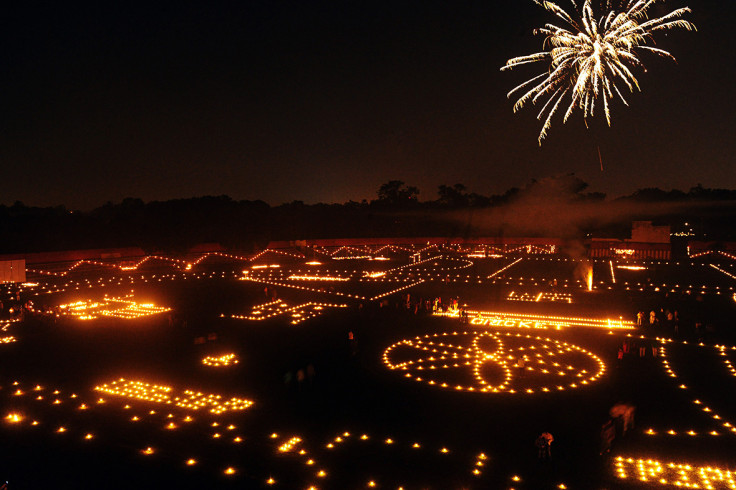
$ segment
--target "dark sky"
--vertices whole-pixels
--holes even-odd
[[[700,182],[707,187],[736,188],[736,96],[736,3],[732,0],[691,0],[697,32],[677,31],[657,36],[657,46],[674,53],[677,63],[653,56],[644,57],[649,72],[640,75],[642,92],[629,96],[630,108],[615,104],[611,129],[599,120],[586,129],[579,112],[564,127],[558,118],[542,148],[536,143],[540,125],[533,109],[514,114],[505,93],[540,70],[498,71],[507,59],[537,51],[542,41],[531,30],[553,19],[530,0],[485,1],[389,0],[310,1],[242,0],[229,2],[16,2],[0,15],[0,203],[22,202],[41,206],[63,204],[71,208],[88,209],[129,196],[153,200],[227,194],[236,199],[262,199],[274,205],[297,199],[309,203],[372,199],[381,184],[395,178],[420,188],[422,200],[435,199],[437,185],[460,183],[481,194],[497,194],[535,178],[573,172],[612,198],[642,187],[688,188]],[[659,14],[686,4],[671,0],[651,10]],[[604,171],[600,170],[597,146],[603,157]]]

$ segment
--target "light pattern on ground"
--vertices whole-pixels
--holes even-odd
[[[242,320],[262,321],[271,318],[282,316],[289,316],[291,325],[298,324],[309,319],[322,315],[329,308],[346,308],[347,304],[322,303],[310,302],[292,306],[280,299],[257,305],[252,308],[250,314],[246,315],[230,315],[230,318]],[[226,316],[223,313],[222,317]]]
[[[672,462],[667,463],[652,459],[640,459],[620,456],[615,458],[614,465],[616,474],[621,480],[634,479],[643,482],[658,484],[658,488],[670,487],[683,488],[693,488],[711,490],[723,489],[736,490],[736,472],[723,468],[708,466],[701,466]]]
[[[421,280],[401,284],[395,288],[372,297],[367,297],[362,295],[344,292],[332,289],[303,286],[287,282],[283,282],[262,277],[247,275],[248,271],[243,271],[244,275],[240,280],[255,282],[275,286],[283,287],[305,291],[328,294],[360,300],[373,301],[410,288],[424,282],[425,281]]]
[[[720,414],[698,398],[692,398],[692,403],[696,405],[701,411],[715,422],[720,425],[726,430],[730,431],[734,435],[736,435],[736,421],[732,423],[727,420]],[[677,373],[673,369],[669,361],[668,355],[668,351],[666,347],[667,339],[660,339],[661,345],[659,348],[659,352],[663,367],[667,375],[671,378],[675,379],[679,377]],[[722,356],[725,352],[724,346],[717,346],[716,348]],[[683,390],[690,390],[690,387],[684,384],[679,384],[679,388]],[[697,346],[703,348],[708,347],[702,343]]]
[[[205,409],[214,414],[221,414],[228,411],[239,411],[247,409],[254,404],[251,400],[236,398],[225,399],[222,395],[205,394],[191,390],[184,390],[180,395],[172,396],[172,387],[138,381],[121,379],[95,387],[95,390],[107,394],[136,400],[162,404],[173,405],[184,409],[195,410]]]
[[[445,446],[432,446],[416,441],[402,441],[389,437],[376,437],[365,433],[357,434],[345,431],[327,440],[320,448],[310,449],[304,439],[300,436],[282,437],[276,433],[271,434],[271,438],[277,445],[276,454],[297,459],[303,465],[308,475],[306,484],[310,488],[318,488],[310,481],[328,481],[331,471],[327,469],[323,460],[329,460],[339,453],[346,452],[353,454],[365,464],[367,455],[374,456],[385,453],[387,457],[411,460],[418,458],[428,459],[437,457],[437,463],[445,466],[450,459],[465,458],[468,475],[478,479],[482,476],[489,458],[484,452],[470,455],[465,452],[452,450]],[[376,470],[366,481],[356,482],[355,487],[367,487],[386,486],[387,482],[381,479],[380,470]],[[402,484],[398,488],[406,488]]]
[[[636,329],[633,322],[620,319],[600,319],[576,317],[569,317],[512,313],[469,310],[465,310],[469,323],[476,326],[510,327],[544,329],[551,328],[558,329],[569,327],[591,327],[609,329],[626,329],[631,330]],[[433,315],[457,318],[461,316],[459,310],[451,310],[443,312],[435,312]]]
[[[19,322],[16,320],[4,320],[0,322],[0,332],[7,333],[8,329],[14,324]],[[0,344],[6,344],[13,343],[17,341],[16,337],[12,335],[3,335],[0,339]]]
[[[62,314],[75,317],[81,320],[90,320],[98,318],[102,316],[129,320],[154,315],[172,310],[166,307],[159,307],[149,303],[144,304],[140,304],[132,300],[128,297],[122,298],[110,297],[106,296],[101,300],[97,301],[93,300],[82,300],[59,306]]]
[[[383,355],[384,362],[389,369],[403,371],[405,377],[440,388],[487,393],[528,393],[558,391],[579,387],[594,382],[605,373],[605,364],[598,356],[578,346],[549,338],[510,332],[469,331],[430,334],[400,341],[387,348]]]
[[[211,367],[226,367],[240,363],[235,353],[231,353],[219,356],[207,356],[202,359],[202,364]]]
[[[452,481],[477,481],[486,474],[491,457],[482,452],[476,453],[465,449],[372,434],[345,431],[313,445],[302,436],[283,437],[276,433],[242,434],[236,424],[209,413],[201,413],[195,416],[141,407],[136,397],[120,409],[106,399],[84,400],[84,396],[40,385],[24,385],[17,381],[11,383],[13,390],[0,390],[3,395],[24,403],[13,403],[15,410],[2,414],[3,422],[9,426],[84,444],[117,444],[114,432],[108,431],[108,424],[99,425],[99,417],[103,416],[111,421],[123,414],[131,425],[131,432],[142,438],[131,445],[127,441],[124,446],[145,458],[163,456],[180,461],[182,467],[206,466],[222,475],[236,478],[253,470],[238,465],[231,453],[271,455],[288,464],[275,473],[249,476],[269,485],[284,484],[284,473],[296,474],[305,484],[299,488],[320,488],[337,477],[356,479],[358,487],[388,485],[392,472],[386,472],[384,457],[407,464],[405,468],[412,468],[412,463],[430,464],[440,469],[440,475],[450,471]],[[374,468],[362,482],[354,471],[345,471],[345,464],[351,464],[353,457]],[[432,480],[430,475],[409,470],[400,474],[399,478]],[[172,441],[169,435],[162,438],[160,432],[176,433],[185,438]],[[218,449],[214,455],[210,451],[214,448]],[[150,404],[147,399],[141,405]]]
[[[513,301],[536,302],[561,302],[572,303],[572,295],[568,293],[542,292],[534,294],[526,293],[517,293],[513,291],[507,296],[507,300]]]

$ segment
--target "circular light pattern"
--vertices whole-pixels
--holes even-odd
[[[601,359],[590,351],[566,342],[527,334],[507,332],[471,331],[434,333],[403,340],[392,345],[384,351],[383,360],[389,369],[403,371],[405,377],[437,387],[462,391],[489,393],[528,393],[556,391],[580,387],[594,382],[605,373],[605,365]]]

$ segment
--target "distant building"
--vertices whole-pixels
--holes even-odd
[[[654,226],[651,221],[634,221],[632,224],[631,242],[644,243],[670,243],[670,225],[660,226]]]
[[[669,260],[671,256],[670,226],[655,226],[649,221],[633,221],[631,239],[591,238],[589,249],[589,258],[611,258],[652,259]]]

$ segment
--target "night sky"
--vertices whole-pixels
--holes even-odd
[[[542,41],[531,30],[554,18],[530,0],[485,1],[389,0],[311,1],[245,0],[228,2],[16,2],[3,8],[0,47],[0,204],[61,205],[84,210],[128,197],[156,200],[226,194],[236,199],[261,199],[273,205],[298,199],[310,203],[373,199],[380,184],[396,178],[421,189],[420,200],[435,199],[439,184],[464,183],[473,193],[496,194],[535,178],[572,172],[612,198],[645,187],[688,189],[699,182],[707,187],[736,188],[736,96],[736,3],[732,0],[671,0],[650,10],[655,15],[689,4],[698,32],[676,31],[656,37],[657,46],[672,52],[679,62],[644,55],[648,71],[639,77],[643,91],[629,96],[630,107],[614,104],[611,129],[600,119],[586,129],[579,111],[564,127],[558,117],[541,149],[536,141],[541,125],[533,109],[514,114],[505,93],[540,70],[535,66],[503,73],[498,70],[507,59],[537,51]],[[598,146],[605,171],[599,169]]]

